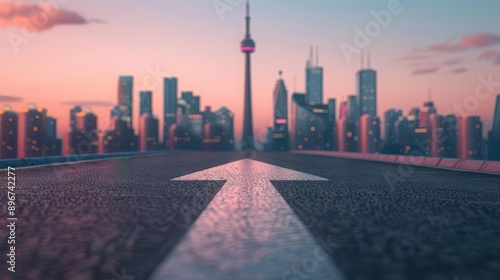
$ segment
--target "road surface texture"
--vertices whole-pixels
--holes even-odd
[[[321,279],[320,273],[328,267],[339,268],[344,279],[434,279],[439,280],[500,279],[500,176],[405,166],[356,160],[283,153],[259,153],[250,155],[249,160],[316,176],[327,180],[298,180],[270,176],[273,188],[255,178],[265,189],[264,198],[268,196],[271,205],[277,204],[288,220],[277,223],[272,238],[279,239],[281,228],[291,228],[304,238],[297,242],[312,243],[295,252],[295,265],[273,268],[274,274],[266,279]],[[212,181],[194,180],[171,180],[214,167],[238,161],[249,156],[236,153],[194,153],[188,153],[117,159],[52,166],[45,166],[16,170],[16,201],[18,205],[16,233],[16,274],[8,272],[6,263],[7,245],[5,194],[2,199],[0,213],[3,221],[0,233],[0,252],[3,260],[0,269],[0,279],[65,279],[78,280],[95,279],[138,280],[154,278],[155,271],[170,264],[186,247],[186,241],[195,233],[212,226],[217,234],[213,239],[224,240],[227,231],[227,242],[237,242],[234,233],[237,229],[244,236],[263,237],[248,227],[249,223],[242,222],[224,231],[209,223],[210,219],[227,219],[234,223],[233,213],[214,214],[212,208],[244,213],[246,208],[236,206],[217,208],[212,205],[222,205],[216,194],[227,192],[226,178],[216,178]],[[221,267],[234,265],[233,260],[219,256],[214,250],[214,259],[219,259]],[[248,195],[243,198],[228,196],[242,206],[252,202]],[[7,171],[0,171],[0,183],[7,185]],[[250,216],[254,222],[266,219],[266,213]],[[207,273],[202,279],[221,279]],[[210,242],[209,230],[201,241]],[[189,271],[190,267],[177,266],[177,270]],[[276,253],[278,258],[290,258],[284,253]],[[251,205],[257,210],[270,205]],[[247,192],[258,196],[259,189]],[[249,260],[256,257],[246,250]],[[264,262],[275,262],[279,266],[279,260],[273,259]],[[243,185],[252,185],[240,178]],[[281,237],[290,239],[290,233]]]

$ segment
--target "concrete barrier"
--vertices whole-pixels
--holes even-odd
[[[423,161],[422,165],[429,166],[438,166],[441,160],[441,158],[429,157],[425,157]]]
[[[328,156],[333,156],[343,158],[357,159],[375,161],[409,165],[433,167],[468,171],[485,172],[489,173],[500,174],[500,162],[494,161],[468,160],[445,158],[424,157],[414,156],[396,155],[374,154],[366,154],[347,152],[330,152],[330,154],[322,153],[319,151],[302,151],[294,153],[307,154],[314,154]]]
[[[409,157],[405,156],[400,155],[400,157],[399,155],[395,161],[397,163],[404,164],[408,164],[408,158]]]
[[[459,162],[458,163],[455,167],[455,168],[463,170],[478,171],[480,171],[485,162],[486,161],[476,160],[463,160]]]
[[[446,168],[454,168],[458,165],[457,164],[462,160],[458,159],[442,158],[438,165],[439,167]]]
[[[158,154],[171,153],[165,149],[164,151],[140,152],[126,152],[120,153],[98,154],[75,155],[67,156],[54,156],[48,157],[28,158],[14,159],[0,160],[0,169],[5,169],[9,167],[17,168],[35,166],[42,165],[57,164],[100,159],[106,159],[124,157],[140,156]]]
[[[482,166],[481,171],[484,172],[492,173],[496,173],[500,174],[500,161],[488,161]]]

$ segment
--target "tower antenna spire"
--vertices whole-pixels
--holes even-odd
[[[361,65],[361,69],[365,68],[364,67],[364,58],[365,54],[363,49],[361,52],[360,59]]]
[[[430,101],[432,101],[432,90],[429,86],[428,93],[429,102]]]
[[[249,38],[250,38],[250,5],[249,0],[247,0],[246,3],[246,37]]]
[[[313,65],[313,55],[314,57],[313,50],[313,46],[310,46],[310,52],[309,61],[308,65],[309,67]]]
[[[319,46],[316,46],[316,66],[319,66]]]
[[[368,63],[367,67],[368,65],[368,69],[371,69],[371,53],[369,49],[368,51],[368,56],[367,57]]]

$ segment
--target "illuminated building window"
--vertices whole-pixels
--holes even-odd
[[[37,132],[38,131],[38,127],[36,125],[34,128],[33,126],[33,131]]]
[[[350,138],[351,136],[352,138],[352,132],[347,132],[346,136]]]
[[[302,150],[303,148],[302,144],[301,146],[300,144],[298,147],[299,150]]]
[[[311,132],[315,132],[316,131],[316,127],[312,126],[311,125],[310,130]]]

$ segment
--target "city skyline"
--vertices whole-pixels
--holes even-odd
[[[43,108],[50,108],[50,114],[58,119],[58,133],[65,133],[68,127],[67,111],[75,105],[90,105],[101,120],[107,119],[111,106],[116,104],[116,76],[131,75],[135,80],[133,112],[138,112],[139,91],[151,90],[156,101],[154,111],[160,117],[163,86],[160,77],[178,77],[180,91],[190,90],[204,97],[202,107],[209,105],[216,107],[226,106],[235,110],[236,138],[241,138],[243,100],[240,93],[243,80],[241,73],[241,57],[233,42],[241,39],[241,29],[245,27],[241,19],[244,12],[244,1],[221,14],[211,3],[196,4],[176,1],[170,6],[180,10],[190,9],[201,17],[197,20],[186,21],[174,15],[179,30],[188,32],[182,35],[175,30],[168,31],[177,37],[175,44],[167,44],[153,28],[140,29],[136,26],[130,37],[146,35],[141,30],[147,30],[147,41],[154,47],[151,55],[138,51],[139,56],[124,60],[137,45],[134,40],[122,41],[117,56],[109,52],[111,64],[106,59],[100,64],[99,55],[113,45],[111,35],[121,34],[120,24],[124,24],[121,17],[115,13],[106,14],[110,5],[105,3],[102,11],[76,2],[65,5],[61,9],[74,11],[90,18],[95,17],[101,20],[88,21],[88,26],[56,26],[39,32],[25,44],[19,45],[19,52],[15,53],[9,39],[9,34],[21,32],[14,24],[2,21],[0,32],[5,35],[0,47],[7,54],[6,61],[10,68],[5,74],[6,82],[0,83],[1,103],[9,104],[17,111],[31,101]],[[468,4],[442,19],[447,23],[418,36],[420,40],[410,39],[406,42],[393,42],[395,36],[422,12],[422,5],[401,1],[402,13],[392,16],[393,23],[382,29],[379,36],[372,38],[369,48],[372,54],[372,67],[377,69],[379,82],[379,104],[376,111],[383,112],[396,106],[406,113],[412,108],[421,104],[429,86],[434,90],[433,100],[442,112],[453,108],[454,103],[462,105],[481,83],[479,79],[497,81],[494,51],[498,50],[498,37],[488,23],[489,13],[481,8],[481,19],[460,30],[452,26],[467,7],[472,15],[479,14],[478,9]],[[343,41],[352,45],[356,27],[362,27],[373,20],[371,13],[385,10],[389,1],[379,1],[369,4],[340,2],[336,4],[324,3],[324,12],[316,7],[293,1],[289,14],[271,18],[269,10],[280,7],[281,3],[265,3],[254,1],[253,6],[255,21],[252,32],[264,49],[254,56],[254,79],[253,101],[256,105],[272,102],[272,88],[275,82],[275,73],[281,68],[284,72],[284,79],[291,92],[301,92],[306,88],[303,73],[303,63],[310,45],[320,45],[320,63],[324,68],[325,82],[324,99],[335,97],[339,105],[347,96],[356,93],[354,73],[359,70],[359,55],[353,55],[349,63],[339,47]],[[77,47],[66,39],[70,31],[82,32],[83,38],[92,33],[111,36],[107,38],[99,36],[92,39],[106,47],[94,53],[84,51],[76,58],[71,48],[65,49],[66,54],[57,48]],[[215,58],[200,56],[199,42],[206,42],[205,35],[184,30],[191,25],[200,26],[205,24],[221,38],[206,46]],[[266,128],[272,125],[272,107],[267,106],[254,115],[255,136],[265,140]],[[486,131],[491,129],[495,90],[471,115],[480,115]],[[328,20],[331,26],[319,25],[319,19],[328,18],[326,13],[338,14],[342,10],[357,11],[351,20],[344,17]],[[315,21],[293,21],[298,9],[305,5],[313,10],[303,18],[318,17]],[[411,68],[417,64],[430,65],[440,60],[439,72],[431,73],[437,67]],[[265,26],[275,26],[279,38],[271,37]],[[282,27],[285,21],[302,36],[292,36],[289,29]],[[51,76],[40,74],[42,65],[49,65]],[[123,9],[138,8],[131,1],[123,1]],[[325,27],[342,34],[338,36],[326,36]],[[49,47],[51,64],[42,63]],[[53,41],[62,40],[63,44],[54,49]],[[153,13],[146,4],[138,9]],[[137,132],[139,119],[136,115],[133,124]],[[428,48],[425,53],[415,52],[417,48]],[[89,50],[95,51],[96,45],[90,43]],[[179,53],[179,43],[186,50]],[[21,75],[24,82],[15,83]],[[160,45],[166,51],[158,53]],[[168,5],[163,3],[155,5],[163,7]],[[216,75],[223,70],[226,75]],[[434,13],[438,10],[426,7]],[[488,3],[493,8],[498,4]],[[342,23],[334,26],[333,21]],[[430,24],[422,21],[422,26]],[[163,73],[156,78],[155,73]],[[170,15],[171,9],[164,12]],[[231,45],[225,44],[231,39]]]

